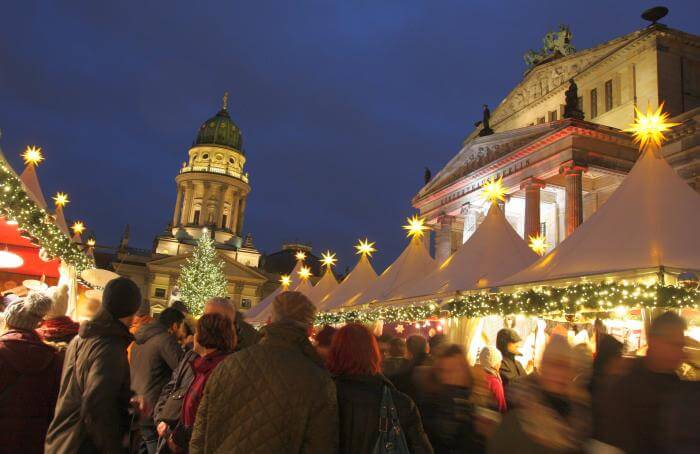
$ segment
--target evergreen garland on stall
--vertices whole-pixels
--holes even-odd
[[[214,243],[207,228],[202,233],[192,254],[181,268],[181,272],[178,281],[178,286],[181,297],[192,314],[197,317],[201,315],[207,299],[213,297],[227,297],[227,280],[223,270],[224,263],[217,255]]]

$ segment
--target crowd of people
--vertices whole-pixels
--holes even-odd
[[[625,359],[621,344],[613,337],[600,332],[595,355],[552,333],[537,368],[519,361],[521,340],[516,331],[505,328],[498,332],[495,345],[481,348],[476,365],[469,365],[464,349],[439,333],[429,339],[417,334],[406,337],[375,336],[366,326],[354,323],[314,330],[316,307],[300,292],[283,292],[274,299],[272,321],[257,332],[226,298],[209,299],[199,320],[192,317],[180,302],[153,317],[137,286],[128,278],[116,278],[106,286],[98,313],[79,325],[66,316],[66,289],[60,287],[11,301],[2,314],[4,329],[0,338],[0,452],[45,453],[447,453],[683,453],[700,451],[699,382],[681,381],[676,372],[684,358],[686,321],[671,311],[655,318],[647,331],[648,350],[645,357]]]

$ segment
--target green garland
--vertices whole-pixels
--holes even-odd
[[[334,312],[326,312],[317,314],[316,324],[338,324],[350,322],[370,323],[376,321],[409,323],[432,318],[467,317],[481,317],[491,315],[503,315],[520,314],[531,315],[588,313],[609,312],[620,306],[630,308],[639,307],[673,309],[691,307],[700,308],[700,289],[656,284],[650,286],[623,282],[614,283],[590,283],[578,284],[566,287],[547,287],[512,293],[474,293],[460,296],[439,307],[436,301],[429,301],[419,304],[400,307],[389,306]]]
[[[94,267],[94,261],[75,243],[59,229],[51,215],[45,210],[39,207],[27,194],[20,180],[7,164],[3,163],[0,166],[0,214],[18,222],[19,229],[27,231],[32,237],[36,238],[41,245],[51,257],[58,257],[68,264],[74,266],[79,274],[82,270]]]

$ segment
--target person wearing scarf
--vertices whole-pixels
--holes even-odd
[[[180,421],[169,436],[167,446],[173,453],[187,452],[192,430],[207,381],[216,367],[234,351],[237,341],[231,320],[220,314],[213,313],[204,315],[198,320],[194,337],[194,348],[201,355],[191,362],[191,366],[194,373],[194,378],[183,400],[182,412]]]
[[[35,331],[43,341],[56,349],[62,365],[64,355],[68,345],[73,338],[78,335],[79,328],[79,324],[66,315],[68,303],[68,288],[65,284],[57,287],[52,287],[45,292],[45,296],[51,300],[51,306],[48,312]]]

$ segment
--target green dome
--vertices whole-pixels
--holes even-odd
[[[228,111],[224,108],[219,111],[214,117],[209,119],[200,126],[194,145],[216,145],[234,149],[242,153],[243,152],[242,143],[242,135],[240,130],[236,124],[232,121]]]

